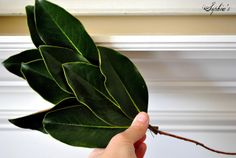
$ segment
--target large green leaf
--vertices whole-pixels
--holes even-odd
[[[38,50],[36,49],[30,49],[32,50],[27,50],[20,53],[12,56],[7,59],[3,62],[3,64],[7,70],[16,75],[23,78],[23,76],[21,72],[21,63],[25,62],[29,62],[33,60],[40,59],[41,59],[41,56]]]
[[[147,111],[148,103],[148,92],[147,87],[144,80],[133,63],[126,57],[123,55],[111,49],[103,47],[98,47],[99,51],[99,55],[100,65],[101,70],[106,79],[105,82],[106,87],[110,94],[119,104],[122,109],[132,118],[136,116],[138,112],[143,111]]]
[[[44,44],[44,42],[43,42],[38,34],[38,33],[35,22],[34,13],[34,6],[29,6],[31,5],[27,6],[26,7],[27,21],[29,30],[30,32],[31,38],[33,42],[36,47],[40,47],[39,46]]]
[[[117,125],[126,125],[131,122],[131,120],[125,116],[125,114],[121,111],[120,107],[116,105],[114,101],[109,96],[104,88],[104,78],[100,72],[98,67],[87,63],[76,62],[72,63],[63,64],[63,67],[67,81],[79,101],[88,107],[99,117],[110,124]]]
[[[32,114],[22,117],[14,119],[9,119],[10,122],[15,125],[21,128],[31,129],[40,131],[44,133],[46,133],[46,131],[45,131],[43,126],[42,121],[45,115],[49,110],[44,110],[46,111],[42,111]]]
[[[35,0],[35,6],[26,6],[28,24],[32,40],[38,50],[29,50],[17,55],[11,57],[4,62],[5,67],[11,72],[26,79],[30,86],[40,95],[45,99],[55,105],[53,108],[16,119],[12,119],[9,121],[19,127],[37,130],[48,133],[58,140],[71,145],[87,147],[105,147],[112,137],[116,134],[128,128],[136,114],[140,111],[147,111],[148,97],[146,84],[134,64],[126,57],[111,49],[101,47],[97,48],[95,44],[82,25],[78,20],[62,8],[45,0]]]
[[[47,68],[49,72],[55,80],[58,85],[63,89],[68,92],[71,92],[71,90],[66,81],[62,67],[62,63],[63,64],[67,62],[74,62],[78,61],[84,62],[88,62],[86,58],[85,58],[81,55],[72,51],[71,49],[54,46],[50,46],[44,45],[45,46],[40,46],[39,49],[40,51]]]
[[[118,133],[123,131],[128,128],[130,124],[122,126],[118,126],[110,125],[106,123],[94,115],[87,107],[83,106],[70,106],[72,107],[67,107],[63,109],[56,110],[47,114],[44,119],[43,122],[45,129],[51,136],[67,144],[75,146],[79,146],[95,148],[101,148],[105,147],[113,136]],[[106,113],[110,117],[113,115]]]
[[[74,50],[78,53],[85,56],[88,60],[94,63],[98,63],[98,52],[96,46],[93,41],[84,28],[80,21],[70,14],[67,11],[60,7],[56,5],[45,0],[36,0],[35,6],[35,10],[36,24],[39,34],[46,43],[48,45],[52,45],[70,48]]]
[[[56,104],[65,99],[66,98],[71,97],[71,94],[67,93],[60,88],[55,82],[48,72],[44,64],[43,60],[37,60],[27,63],[23,63],[22,66],[21,70],[24,76],[28,82],[32,89],[33,89],[37,92],[45,99],[54,104]]]
[[[67,99],[63,100],[55,106],[53,108],[46,110],[38,112],[33,114],[18,118],[14,119],[10,119],[9,121],[15,125],[19,127],[28,129],[37,130],[42,132],[46,134],[47,133],[44,128],[43,125],[43,120],[45,116],[47,113],[52,111],[58,109],[73,105],[77,105],[79,104],[76,98],[65,98]]]

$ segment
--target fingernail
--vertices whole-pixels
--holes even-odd
[[[144,112],[140,112],[135,118],[132,124],[133,125],[139,125],[137,126],[142,125],[146,125],[148,122],[148,115]]]

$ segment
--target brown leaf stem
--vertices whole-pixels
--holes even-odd
[[[158,134],[167,136],[182,140],[193,143],[202,147],[210,151],[221,154],[228,155],[236,155],[236,153],[232,152],[226,152],[214,149],[207,146],[200,142],[187,138],[173,134],[162,131],[160,131],[158,126],[155,126],[149,125],[149,127],[148,127],[151,131],[157,135]]]

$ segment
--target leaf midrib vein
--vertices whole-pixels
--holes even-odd
[[[71,44],[76,50],[80,55],[83,55],[75,45],[74,43],[63,30],[53,17],[52,17],[50,13],[49,15],[49,11],[48,13],[47,9],[44,8],[46,12],[49,16],[50,18],[51,16],[51,18],[54,23],[59,29],[62,33],[64,36],[65,34],[65,36]]]
[[[115,106],[120,109],[121,109],[120,106],[115,103],[104,93],[98,89],[96,87],[83,77],[79,76],[77,76],[84,80],[84,82],[88,83],[94,90],[95,88],[95,92],[96,91],[103,96],[110,102]],[[90,65],[95,67],[95,66],[91,64],[83,63],[81,61],[81,64],[85,64]]]
[[[108,129],[126,129],[130,126],[107,126],[99,125],[101,126],[94,125],[90,125],[76,124],[70,123],[58,122],[54,123],[56,122],[51,123],[53,122],[43,122],[46,124],[60,125],[67,126],[81,127],[86,128],[93,128]]]
[[[138,107],[129,93],[126,87],[125,86],[125,85],[121,79],[119,75],[119,72],[118,74],[116,68],[115,70],[113,64],[109,61],[111,60],[108,60],[111,66],[112,70],[114,70],[115,73],[117,77],[125,91],[133,104],[135,108],[139,113],[140,111]]]

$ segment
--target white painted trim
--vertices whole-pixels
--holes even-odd
[[[236,35],[185,35],[187,36],[179,35],[175,35],[157,36],[159,35],[149,36],[144,35],[142,36],[130,35],[118,36],[92,36],[97,45],[107,46],[121,51],[157,51],[161,50],[163,51],[176,50],[174,51],[183,50],[236,50]],[[26,49],[34,47],[29,36],[0,36],[0,50],[9,50],[22,49]]]
[[[188,132],[186,131],[205,132],[236,132],[236,111],[149,111],[149,113],[151,120],[151,124],[154,125],[159,126],[161,130],[174,131],[183,131]],[[20,129],[12,125],[7,121],[9,118],[15,118],[20,116],[24,116],[35,112],[39,110],[35,109],[15,109],[13,110],[0,110],[0,131],[3,130],[18,130]]]
[[[31,90],[33,89],[31,89],[26,81],[0,81],[0,96],[3,92],[3,94],[6,93],[17,93],[15,92],[22,93],[33,93],[35,92]]]
[[[224,131],[225,132],[235,132],[236,130],[236,111],[183,111],[179,110],[181,111],[150,111],[149,113],[151,120],[151,124],[159,126],[162,130],[175,131],[190,131],[205,132],[209,131],[214,132]]]
[[[167,82],[161,81],[150,81],[146,80],[148,87],[153,87],[148,91],[151,93],[195,93],[200,94],[198,93],[207,94],[236,94],[236,81],[201,81],[197,82],[197,81],[193,82],[189,81],[182,82],[174,81]],[[25,81],[0,81],[0,96],[2,92],[3,93],[17,93],[15,92],[22,93],[35,93],[32,90]]]
[[[203,8],[207,6],[211,6],[213,2],[216,2],[215,7],[217,7],[222,3],[223,7],[226,7],[225,11],[215,11],[212,15],[232,15],[236,14],[236,4],[234,0],[213,0],[215,1],[209,0],[175,0],[170,1],[160,0],[121,0],[117,1],[113,0],[89,0],[91,1],[83,0],[69,0],[65,1],[61,0],[51,0],[51,1],[63,7],[73,14],[76,15],[86,15],[93,16],[104,15],[108,16],[117,15],[210,15],[211,13],[204,10]],[[26,5],[33,5],[35,1],[31,0],[23,0],[25,1],[11,0],[5,1],[1,0],[0,3],[0,15],[25,15],[25,11],[24,9]]]
[[[165,52],[170,51],[183,51],[194,51],[195,53],[188,52],[188,54],[181,54],[181,58],[175,58],[171,56],[163,58],[156,59],[154,60],[169,61],[173,61],[182,62],[182,60],[219,60],[223,61],[232,60],[236,59],[236,35],[192,35],[184,36],[180,35],[154,36],[144,36],[126,35],[124,36],[94,36],[93,38],[97,45],[107,46],[108,47],[124,52],[136,53],[136,51],[145,53],[159,51]],[[34,47],[29,36],[0,36],[0,60],[4,60],[9,56],[17,53],[24,50],[29,49]],[[153,59],[146,60],[144,55],[132,59],[134,60],[144,62],[149,62]],[[212,52],[208,53],[207,51],[215,51],[215,56]],[[199,83],[203,85],[203,82]],[[150,82],[155,82],[154,80]],[[205,53],[199,53],[204,52]],[[158,85],[158,83],[155,84]]]
[[[236,59],[236,35],[228,36],[218,35],[208,36],[97,36],[93,37],[96,44],[113,48],[125,53],[126,52],[133,53],[137,52],[150,53],[157,51],[161,51],[165,52],[172,51],[187,51],[192,50],[206,53],[205,52],[214,50],[219,51],[228,52],[227,56],[221,55],[217,57],[211,54],[205,55],[195,53],[181,60],[213,60],[228,61]],[[208,131],[215,132],[221,131],[228,132],[236,132],[236,111],[214,111],[210,110],[200,111],[183,111],[185,110],[176,111],[172,110],[168,111],[157,111],[150,109],[151,122],[156,125],[159,125],[163,130],[174,131],[197,131],[204,132]],[[218,88],[223,89],[223,92],[217,92],[224,94],[236,94],[236,81],[222,81],[224,80],[216,81],[176,81],[172,82],[150,80],[146,83],[151,87],[157,87],[153,89],[158,89],[158,92],[150,92],[153,93],[174,92],[181,93],[218,93],[214,90]],[[4,60],[10,55],[12,55],[24,50],[34,47],[29,36],[0,36],[0,60]],[[0,80],[0,95],[6,93],[13,94],[32,94],[33,92],[24,80]],[[37,111],[37,109],[27,109],[25,106],[24,109],[18,109],[0,108],[0,130],[14,130],[19,129],[14,126],[10,125],[7,121],[8,118],[13,118],[16,116],[22,116],[29,113]],[[173,60],[171,57],[163,60]],[[138,61],[143,59],[134,59]],[[177,61],[179,59],[173,59]]]
[[[164,51],[173,50],[223,50],[234,50],[236,47],[236,36],[190,36],[192,35],[186,36],[170,36],[166,35],[168,36],[112,36],[107,39],[102,36],[94,37],[94,40],[99,44],[109,47],[113,47],[113,48],[125,51],[156,51],[160,50]]]
[[[192,35],[184,36],[180,35],[154,36],[145,36],[127,35],[125,36],[94,36],[93,38],[97,45],[105,46],[116,49],[123,52],[130,52],[143,51],[143,53],[159,51],[211,51],[215,50],[217,54],[219,50],[220,51],[229,51],[228,53],[224,52],[221,54],[214,55],[210,54],[195,53],[181,58],[183,59],[175,59],[171,57],[163,59],[158,59],[164,61],[176,61],[181,62],[181,60],[219,60],[224,61],[236,59],[236,35]],[[213,93],[215,92],[215,88],[222,87],[225,91],[225,93],[236,93],[236,86],[235,81],[219,81],[203,82],[205,81],[197,82],[193,81],[183,82],[162,82],[153,80],[149,80],[148,83],[150,86],[154,86],[163,91],[168,91],[172,90],[180,92],[202,92],[198,87],[204,87],[204,92]],[[29,36],[0,36],[0,59],[1,61],[5,59],[9,56],[17,53],[24,50],[29,49],[34,47]],[[9,85],[9,81],[0,81],[0,92],[3,92],[6,88],[13,84],[15,87],[19,87],[19,84],[26,85],[24,82],[12,81]],[[143,56],[133,60],[137,60],[142,61],[144,56]]]
[[[148,92],[153,93],[195,93],[200,94],[198,93],[205,94],[236,94],[236,82],[234,81],[189,81],[171,81],[167,82],[163,81],[147,81],[148,86],[153,88]]]

